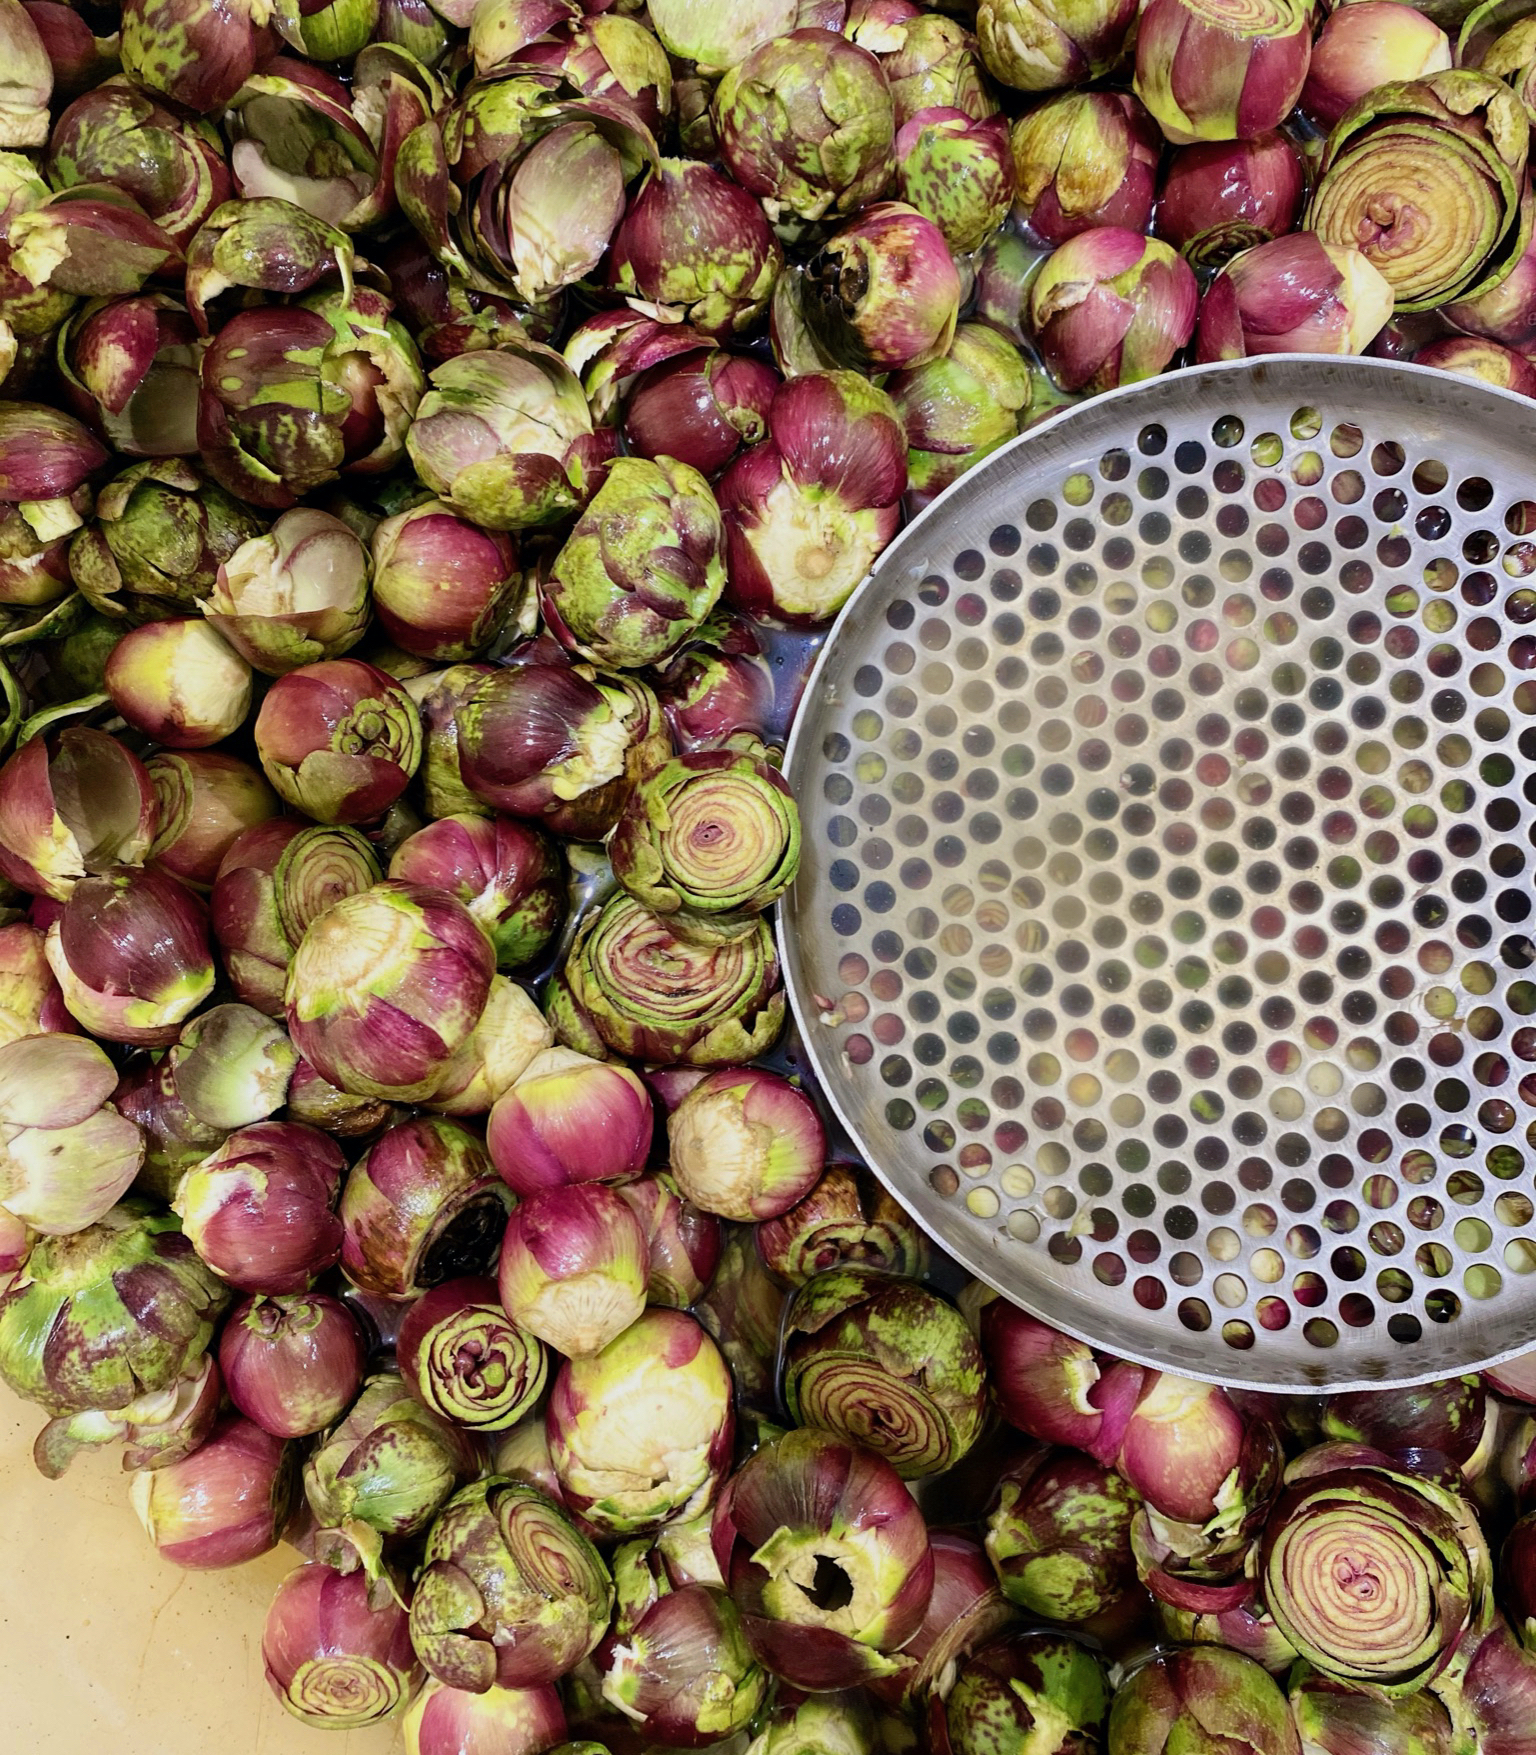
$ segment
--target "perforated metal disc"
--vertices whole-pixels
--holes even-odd
[[[845,610],[813,673],[786,760],[806,823],[802,872],[781,918],[787,981],[810,1055],[834,1107],[891,1190],[964,1265],[1027,1308],[1111,1351],[1193,1375],[1270,1388],[1414,1381],[1465,1370],[1536,1344],[1536,845],[1536,405],[1467,380],[1382,362],[1290,357],[1182,372],[1087,403],[987,460],[902,534]]]

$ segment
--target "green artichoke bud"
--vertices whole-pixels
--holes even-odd
[[[1102,1662],[1071,1637],[1044,1632],[1008,1634],[981,1648],[963,1664],[945,1703],[945,1719],[952,1755],[1096,1755],[1110,1704],[1110,1691]],[[1112,1740],[1109,1747],[1118,1755],[1134,1755],[1131,1744],[1122,1751]]]
[[[789,887],[799,866],[800,812],[779,770],[748,754],[724,749],[688,753],[674,758],[634,788],[608,847],[614,873],[627,890],[654,912],[666,917],[677,934],[705,944],[750,933],[753,919]]]
[[[786,1010],[772,934],[760,918],[742,938],[703,947],[687,942],[634,898],[621,892],[583,922],[563,970],[550,989],[548,1010],[559,1039],[582,1052],[619,1053],[636,1059],[711,1067],[752,1060],[777,1041]]]
[[[1305,223],[1327,244],[1359,247],[1392,287],[1398,312],[1428,311],[1453,300],[1472,300],[1495,288],[1516,265],[1529,239],[1530,221],[1521,200],[1530,128],[1520,100],[1498,79],[1466,69],[1438,73],[1422,80],[1380,86],[1348,110],[1330,135]]]
[[[411,1611],[411,1632],[418,1653],[431,1674],[451,1686],[480,1694],[492,1686],[527,1688],[553,1682],[587,1655],[605,1632],[613,1600],[612,1580],[596,1548],[540,1490],[497,1475],[462,1488],[449,1502],[429,1535]]]
[[[785,1404],[795,1423],[830,1431],[883,1457],[906,1479],[916,1478],[946,1470],[965,1456],[982,1432],[988,1409],[985,1367],[977,1340],[958,1312],[923,1286],[851,1264],[817,1276],[796,1292],[786,1313],[783,1342]]]
[[[724,77],[715,95],[714,112],[722,159],[736,181],[761,200],[774,224],[850,215],[885,193],[894,172],[895,121],[890,92],[876,57],[830,30],[796,30],[757,49]]]
[[[347,1415],[320,1439],[304,1467],[304,1487],[310,1508],[322,1526],[341,1529],[359,1523],[384,1538],[405,1537],[424,1531],[477,1460],[471,1439],[413,1397],[399,1376],[382,1374],[369,1378]]]
[[[1136,0],[1066,0],[1063,5],[1041,0],[981,0],[975,26],[985,69],[1004,84],[1031,93],[1081,85],[1108,74],[1121,57],[1137,14]]]
[[[97,496],[95,520],[72,541],[69,560],[74,581],[88,601],[103,614],[139,622],[197,610],[199,598],[211,591],[220,568],[243,542],[259,533],[261,526],[255,514],[180,458],[135,463],[111,481]]]
[[[293,0],[276,0],[273,10],[276,28],[287,43],[311,59],[321,61],[350,60],[372,40],[380,12],[380,0]]]
[[[370,562],[366,546],[341,520],[311,507],[297,507],[281,514],[267,533],[247,537],[219,568],[212,589],[201,605],[205,617],[252,666],[268,675],[280,675],[320,661],[339,658],[361,639],[368,626]]]
[[[1304,1663],[1299,1663],[1289,1680],[1290,1709],[1308,1755],[1429,1755],[1450,1755],[1459,1745],[1447,1708],[1427,1690],[1395,1700],[1385,1700],[1365,1690],[1347,1686],[1317,1673]]]
[[[1210,1646],[1197,1646],[1157,1659],[1134,1673],[1117,1691],[1109,1718],[1108,1755],[1176,1755],[1182,1750],[1219,1748],[1233,1755],[1301,1755],[1299,1738],[1280,1687],[1258,1664],[1236,1652]]]
[[[1017,434],[1030,405],[1032,384],[1027,363],[1006,337],[986,323],[960,324],[947,353],[926,365],[891,375],[885,387],[900,412],[908,436],[908,488],[922,504],[950,485],[978,461]]]
[[[1139,1497],[1122,1476],[1078,1452],[1063,1449],[1032,1453],[1001,1477],[998,1500],[987,1520],[986,1548],[1006,1597],[1031,1615],[1071,1625],[1088,1621],[1112,1607],[1137,1581],[1129,1533]]]
[[[1006,219],[1014,189],[1013,161],[1006,121],[998,116],[975,120],[960,110],[937,109],[920,112],[898,131],[896,146],[900,198],[937,225],[952,253],[963,256],[977,249]]]
[[[617,460],[555,559],[543,593],[544,617],[562,642],[593,663],[622,669],[662,662],[690,637],[717,603],[725,584],[724,533],[720,511],[706,477],[676,460],[628,457]]]
[[[138,1198],[123,1201],[95,1225],[67,1237],[38,1239],[19,1282],[0,1301],[0,1377],[18,1394],[60,1417],[93,1409],[116,1410],[195,1373],[230,1293],[198,1257],[173,1216]]]
[[[491,529],[521,529],[559,521],[580,503],[583,472],[577,447],[593,433],[590,412],[579,382],[555,351],[531,343],[461,354],[435,369],[406,441],[411,460],[422,479],[450,508]]]
[[[697,64],[701,72],[719,74],[746,59],[753,51],[786,35],[794,28],[801,0],[654,0],[647,10],[653,26],[665,48],[674,56]]]

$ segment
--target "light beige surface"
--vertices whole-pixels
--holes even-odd
[[[128,1505],[120,1450],[82,1456],[62,1481],[48,1483],[33,1468],[29,1447],[44,1418],[0,1388],[0,1696],[5,1723],[0,1749],[20,1755],[256,1755],[385,1755],[402,1747],[393,1728],[343,1734],[310,1730],[285,1713],[264,1682],[259,1644],[267,1605],[278,1583],[297,1558],[286,1546],[255,1563],[226,1572],[187,1573],[156,1556]]]

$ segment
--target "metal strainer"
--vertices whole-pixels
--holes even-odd
[[[804,866],[781,921],[787,982],[812,1061],[839,1116],[892,1191],[964,1266],[1030,1310],[1117,1354],[1223,1382],[1273,1388],[1403,1383],[1444,1376],[1536,1345],[1536,444],[1536,404],[1471,381],[1386,362],[1290,357],[1182,372],[1089,402],[988,459],[901,536],[845,609],[813,672],[786,761],[805,819]]]

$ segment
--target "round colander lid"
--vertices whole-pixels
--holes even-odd
[[[787,982],[812,1064],[838,1114],[885,1183],[955,1258],[1026,1308],[1112,1352],[1195,1376],[1270,1389],[1402,1383],[1449,1375],[1536,1345],[1536,403],[1458,377],[1384,362],[1289,356],[1185,371],[1087,402],[987,459],[901,535],[845,609],[809,681],[785,763],[806,820],[802,871],[780,919]]]

